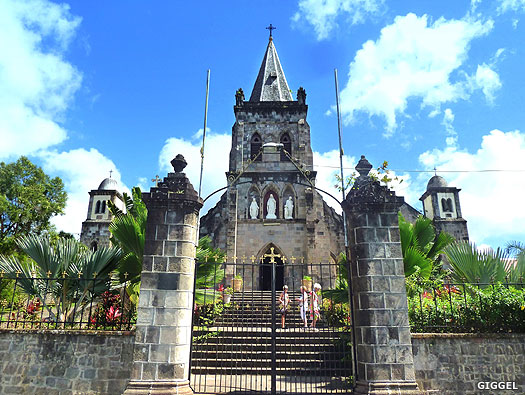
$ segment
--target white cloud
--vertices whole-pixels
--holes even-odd
[[[337,200],[342,201],[342,192],[334,186],[340,184],[335,177],[340,175],[340,161],[339,150],[332,150],[327,152],[321,153],[314,150],[313,154],[314,170],[317,171],[316,182],[316,187],[324,190],[333,195]],[[355,157],[351,157],[344,155],[343,158],[344,176],[346,178],[352,174],[354,168],[358,161]],[[333,199],[322,193],[324,199],[328,205],[334,208],[337,212],[341,213],[341,206]],[[351,171],[347,169],[351,167]]]
[[[60,176],[64,182],[68,197],[65,215],[53,218],[52,222],[56,225],[58,230],[62,230],[74,234],[79,234],[81,229],[81,223],[86,220],[89,198],[89,190],[97,189],[102,180],[108,177],[112,169],[112,177],[120,184],[120,193],[125,192],[129,193],[129,189],[121,183],[121,175],[114,162],[95,149],[86,150],[81,148],[63,152],[46,152],[40,154],[43,163],[43,167],[46,173]]]
[[[205,153],[204,166],[201,196],[204,198],[214,191],[227,185],[225,172],[227,172],[229,167],[229,155],[231,147],[231,135],[215,133],[207,129]],[[183,138],[174,137],[167,139],[159,155],[159,167],[163,173],[173,172],[170,162],[177,154],[182,154],[185,158],[188,164],[184,171],[197,192],[198,191],[201,158],[200,153],[202,141],[202,130],[199,130],[190,141]],[[201,215],[207,214],[205,213],[216,204],[222,193],[219,192],[208,200],[201,211]],[[165,173],[158,176],[164,177]]]
[[[398,16],[391,25],[384,27],[378,40],[365,42],[350,65],[348,83],[341,93],[341,108],[346,122],[352,121],[355,112],[360,111],[376,116],[384,118],[387,124],[385,135],[390,136],[396,127],[398,115],[403,115],[407,107],[409,99],[421,99],[421,106],[430,106],[434,110],[444,103],[468,98],[473,87],[482,89],[490,96],[497,87],[495,76],[482,66],[479,79],[472,80],[482,85],[469,85],[469,75],[457,73],[465,63],[472,40],[487,34],[493,27],[492,21],[482,22],[469,19],[455,20],[448,20],[441,18],[432,23],[426,15],[419,17],[411,13],[404,16]]]
[[[478,4],[482,3],[481,2],[481,0],[471,0],[471,12],[475,12],[477,8]]]
[[[43,0],[16,1],[5,0],[0,3],[0,141],[0,158],[9,158],[38,151],[47,148],[63,141],[67,138],[67,133],[60,125],[57,120],[67,108],[74,94],[80,86],[82,77],[80,72],[63,58],[63,54],[80,23],[81,19],[70,14],[68,5],[60,5]]]
[[[503,13],[509,11],[516,11],[525,10],[525,0],[499,0],[500,4],[498,8],[498,12]]]
[[[499,75],[487,65],[483,64],[484,65],[478,65],[476,72],[470,79],[471,84],[473,89],[481,89],[487,100],[490,103],[494,102],[495,92],[501,88],[502,84],[500,80]]]
[[[457,143],[458,137],[457,133],[454,128],[453,124],[455,116],[450,108],[446,108],[444,112],[443,121],[442,119],[442,124],[445,128],[447,135],[446,142],[447,146],[455,146]]]
[[[364,22],[368,17],[380,14],[383,10],[384,6],[384,0],[325,0],[321,1],[317,0],[300,0],[298,5],[299,11],[291,18],[296,23],[301,22],[303,18],[314,27],[318,40],[326,39],[332,31],[338,26],[337,21],[340,16],[345,17],[344,22],[352,24],[359,24]]]
[[[322,153],[315,151],[313,152],[314,170],[317,171],[316,183],[316,187],[328,192],[341,202],[342,199],[342,191],[336,187],[340,185],[336,178],[340,173],[340,162],[338,150],[332,150],[327,152]],[[418,201],[418,196],[414,195],[410,188],[410,176],[407,174],[399,175],[389,169],[389,176],[393,180],[387,185],[399,196],[404,196],[406,201],[413,205]],[[355,157],[343,155],[343,160],[344,174],[345,178],[352,175],[355,171],[355,167],[358,161]],[[321,193],[327,204],[333,208],[339,213],[341,213],[341,207],[335,200],[325,194]],[[374,170],[382,163],[372,163],[373,167],[371,173],[378,173]],[[347,188],[346,193],[350,192]]]
[[[496,238],[508,240],[525,237],[523,226],[525,219],[525,210],[523,210],[523,196],[525,196],[525,184],[522,180],[523,173],[507,171],[505,172],[475,172],[447,173],[443,174],[450,185],[461,188],[460,197],[463,216],[468,222],[468,226],[471,239],[479,244],[488,242]],[[442,150],[436,149],[420,154],[419,161],[429,170],[435,166],[440,170],[472,170],[488,169],[505,170],[525,170],[523,159],[525,155],[525,134],[518,131],[508,132],[494,130],[482,138],[481,146],[474,154],[456,147],[448,147]]]

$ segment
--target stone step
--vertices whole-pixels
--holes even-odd
[[[199,329],[194,329],[193,334],[195,336],[200,336],[212,333],[216,336],[210,336],[210,339],[219,335],[222,337],[229,337],[254,339],[271,338],[272,332],[270,327],[253,328],[239,327],[210,327],[205,330]],[[297,327],[299,328],[276,329],[276,336],[277,340],[282,339],[289,342],[289,339],[299,338],[317,340],[315,339],[331,338],[336,339],[341,338],[342,335],[348,335],[348,333],[339,332],[329,328],[320,327],[317,332],[309,328],[305,328]]]
[[[339,362],[343,359],[344,355],[340,350],[336,350],[332,348],[326,348],[322,350],[315,350],[307,351],[300,348],[294,349],[282,349],[276,350],[276,359],[280,361],[310,361],[314,360],[321,361],[332,361]],[[255,360],[266,359],[270,360],[272,357],[272,352],[268,349],[263,351],[259,350],[226,350],[230,352],[217,352],[217,350],[205,350],[200,349],[192,351],[192,358],[199,359],[199,358],[206,359],[213,353],[214,357],[209,359],[212,361],[215,360]]]
[[[254,352],[269,352],[272,344],[269,342],[265,344],[228,343],[224,342],[224,339],[219,339],[218,341],[195,344],[193,348],[194,351],[203,351],[231,353],[245,352],[249,351]],[[276,352],[297,352],[302,353],[315,352],[319,353],[338,352],[335,350],[341,350],[343,346],[331,343],[309,344],[300,343],[294,344],[276,344]]]
[[[278,366],[276,372],[278,376],[306,376],[313,379],[327,376],[330,377],[346,377],[351,375],[351,365],[349,362],[347,366],[336,367],[332,368],[313,365],[309,366],[291,366]],[[192,363],[191,374],[222,375],[269,375],[271,372],[271,363],[267,361],[265,366],[261,367],[247,366],[238,366],[226,367],[222,366],[210,367],[203,367]]]

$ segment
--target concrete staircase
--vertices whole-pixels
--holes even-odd
[[[201,339],[194,342],[192,354],[192,374],[205,375],[270,375],[272,363],[271,341],[272,337],[271,322],[271,301],[272,295],[270,291],[247,291],[241,294],[234,294],[230,305],[220,317],[215,320],[214,326],[203,330],[194,329],[194,336]],[[290,293],[291,305],[286,321],[286,329],[281,329],[279,306],[276,307],[276,368],[278,376],[347,377],[351,375],[351,350],[344,345],[349,339],[350,334],[344,334],[336,329],[327,327],[323,321],[318,322],[318,332],[304,327],[300,317],[298,303],[295,299],[300,293]]]

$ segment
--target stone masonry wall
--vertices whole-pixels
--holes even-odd
[[[131,374],[132,356],[134,337],[132,333],[102,333],[94,334],[53,331],[40,332],[32,331],[13,331],[1,330],[0,335],[0,394],[91,395],[97,394],[104,395],[122,394]],[[511,395],[525,393],[525,334],[412,334],[412,343],[416,380],[426,394],[460,395],[507,394]],[[515,382],[519,390],[477,390],[475,384],[480,381]]]
[[[503,394],[516,395],[525,393],[525,334],[412,334],[412,345],[416,378],[420,388],[429,394],[450,395],[464,395]],[[477,386],[477,382],[513,382],[518,389],[507,390],[499,389],[488,389],[480,390]]]
[[[18,331],[0,330],[0,394],[91,395],[98,394],[113,395],[122,394],[131,375],[134,336],[132,332],[91,333],[54,331]]]

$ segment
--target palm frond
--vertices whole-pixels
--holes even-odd
[[[432,270],[432,260],[428,258],[425,253],[421,251],[415,246],[411,246],[406,249],[403,260],[404,266],[405,275],[408,276],[418,273],[423,279],[428,279]]]
[[[433,245],[427,253],[427,257],[434,261],[439,255],[443,253],[444,249],[449,245],[455,242],[455,238],[448,233],[444,232],[440,232],[434,241]]]
[[[487,250],[479,251],[475,245],[464,241],[461,241],[450,245],[444,250],[453,269],[452,275],[455,280],[459,282],[474,283],[480,283],[503,282],[506,276],[504,259],[508,258],[504,251],[498,248],[496,251],[492,250]]]
[[[412,227],[413,235],[414,245],[418,247],[420,251],[427,253],[431,247],[431,243],[433,242],[435,237],[435,233],[433,225],[431,220],[420,215],[416,220]]]

